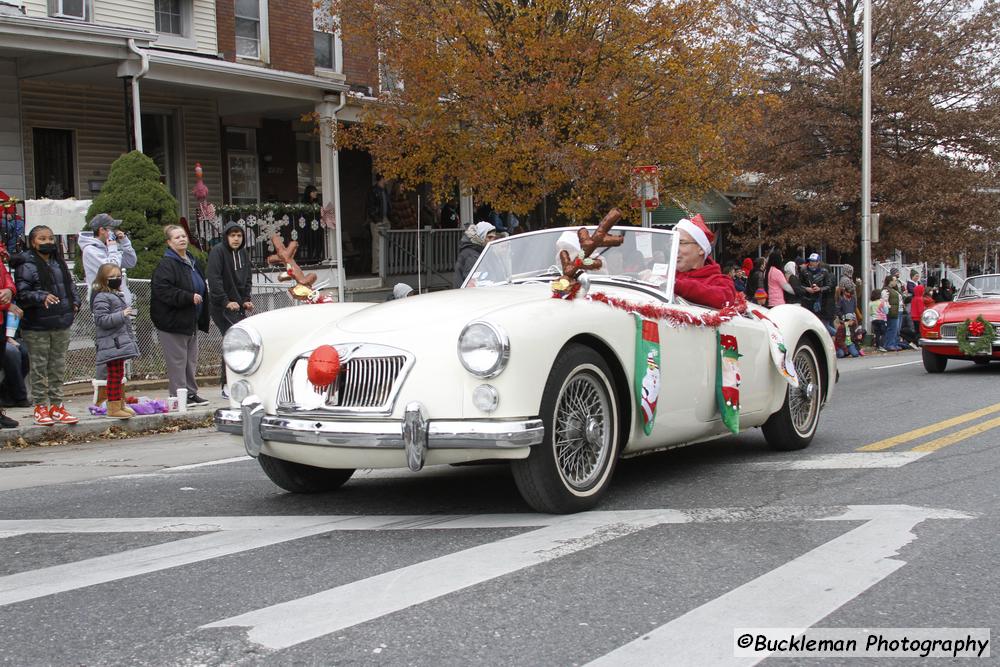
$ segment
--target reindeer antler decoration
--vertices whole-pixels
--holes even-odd
[[[305,274],[294,259],[298,246],[297,241],[291,241],[286,247],[279,233],[274,233],[271,238],[272,243],[276,252],[267,258],[268,265],[285,265],[285,272],[279,275],[278,279],[280,282],[294,280],[296,284],[289,289],[289,293],[295,300],[311,300],[314,295],[313,285],[317,279],[317,275],[313,273]]]
[[[562,276],[552,283],[553,298],[573,299],[579,290],[578,277],[586,270],[595,270],[600,268],[604,265],[600,259],[591,258],[592,253],[599,248],[620,246],[625,238],[621,236],[610,236],[609,232],[614,225],[622,219],[622,212],[615,207],[603,218],[592,236],[585,227],[578,229],[577,234],[581,250],[575,257],[571,257],[567,250],[560,250],[559,257],[563,272]]]

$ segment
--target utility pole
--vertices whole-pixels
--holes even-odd
[[[871,0],[864,0],[863,13],[863,95],[862,180],[861,265],[863,294],[858,296],[859,302],[866,303],[872,290],[871,279],[871,111]],[[866,306],[863,310],[864,329],[871,332],[871,316],[870,311]]]

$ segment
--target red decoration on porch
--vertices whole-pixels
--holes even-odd
[[[601,293],[595,293],[586,298],[602,303],[629,313],[636,313],[646,319],[653,319],[665,321],[669,326],[696,326],[717,328],[723,323],[731,320],[748,311],[745,297],[737,292],[737,303],[726,306],[718,311],[695,316],[689,312],[666,306],[637,303],[615,297],[611,297]]]
[[[307,377],[318,393],[326,391],[331,384],[335,382],[340,370],[340,359],[339,354],[335,348],[329,345],[321,345],[310,354],[307,364]]]

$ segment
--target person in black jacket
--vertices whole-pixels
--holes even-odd
[[[79,420],[64,408],[62,387],[65,377],[66,354],[69,346],[71,325],[79,308],[72,276],[58,249],[52,229],[45,226],[36,226],[30,230],[28,237],[29,249],[10,261],[15,270],[18,305],[25,311],[21,324],[24,339],[29,349],[31,390],[35,406],[34,421],[38,425],[75,424]]]
[[[177,396],[178,389],[187,389],[189,406],[203,406],[209,403],[197,394],[196,372],[198,357],[197,331],[209,332],[209,311],[205,302],[207,294],[207,282],[191,256],[187,254],[188,238],[183,228],[176,224],[164,227],[168,248],[153,274],[150,313],[165,358],[170,396]]]
[[[207,275],[209,289],[211,318],[224,336],[230,327],[247,316],[254,308],[251,297],[252,274],[248,254],[244,248],[245,236],[242,228],[237,222],[229,222],[223,230],[223,242],[214,246],[209,254]],[[228,398],[225,364],[222,363],[221,380],[223,396]]]

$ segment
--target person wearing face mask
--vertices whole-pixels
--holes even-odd
[[[108,418],[128,419],[136,413],[126,406],[122,380],[125,361],[140,356],[131,320],[135,313],[134,309],[128,306],[126,296],[122,290],[123,276],[121,268],[115,263],[107,263],[100,266],[91,289],[91,308],[95,324],[95,339],[96,361],[105,365],[107,370],[107,380],[106,389]]]
[[[28,237],[29,249],[10,261],[15,270],[18,304],[24,312],[21,324],[24,339],[29,349],[31,391],[34,404],[34,422],[39,425],[74,424],[79,420],[67,411],[64,405],[62,388],[65,377],[66,355],[70,339],[70,327],[79,308],[72,276],[56,245],[53,231],[47,226],[36,226],[30,230]]]
[[[209,288],[210,312],[211,318],[223,336],[235,324],[252,314],[254,306],[251,300],[252,280],[252,272],[249,257],[245,247],[245,236],[243,228],[236,222],[229,222],[222,232],[223,241],[212,248],[208,257],[207,278]],[[221,372],[220,383],[223,398],[228,398],[228,388],[225,365],[223,362]]]

